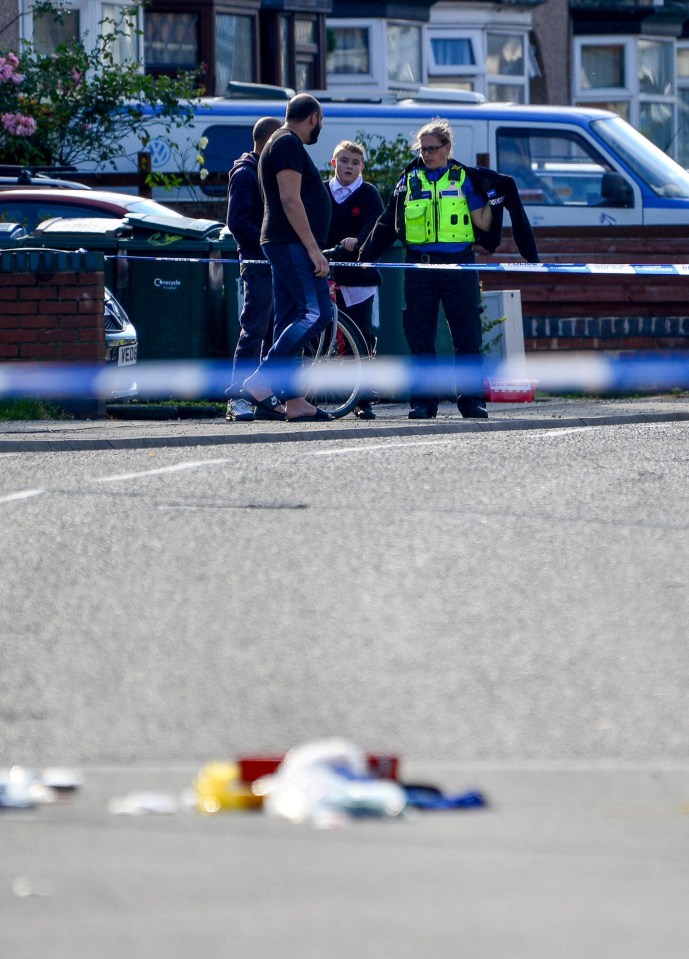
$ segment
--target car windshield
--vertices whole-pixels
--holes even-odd
[[[129,213],[163,215],[172,217],[183,216],[176,211],[167,207],[163,206],[155,200],[142,198],[135,202],[127,204],[127,209]]]
[[[661,197],[683,199],[689,199],[689,173],[625,121],[618,117],[593,121],[591,126],[595,133],[620,156],[630,169],[652,192]]]

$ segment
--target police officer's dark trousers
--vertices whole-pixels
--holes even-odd
[[[480,290],[477,270],[406,269],[405,274],[405,308],[403,314],[403,327],[411,355],[429,361],[436,357],[436,337],[440,305],[442,304],[451,334],[455,358],[473,360],[472,371],[467,379],[463,367],[458,363],[458,379],[455,392],[466,400],[481,398],[479,361],[482,339]],[[419,376],[414,376],[410,401],[411,407],[425,407],[431,416],[436,414],[440,395],[432,370],[425,364]],[[474,262],[474,252],[445,254],[437,253],[422,254],[408,249],[406,258],[409,263],[457,264]]]

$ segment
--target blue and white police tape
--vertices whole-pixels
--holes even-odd
[[[287,363],[271,371],[271,389],[278,394],[288,391],[288,395],[326,392],[331,399],[347,396],[353,389],[373,390],[390,401],[404,401],[413,393],[433,393],[450,398],[462,392],[475,395],[483,392],[485,379],[506,383],[527,383],[546,393],[605,394],[689,390],[689,353],[662,357],[654,353],[629,357],[616,357],[594,353],[590,355],[532,354],[499,363],[458,360],[446,355],[434,361],[408,357],[379,357],[373,362],[357,363],[346,358],[306,365]],[[254,363],[238,367],[231,387],[231,360],[149,361],[118,369],[115,364],[49,363],[10,362],[0,365],[0,398],[32,397],[37,399],[92,398],[108,401],[136,380],[139,400],[224,400],[229,387],[230,395],[241,387],[242,380],[254,370]]]
[[[542,263],[514,262],[508,261],[493,263],[482,262],[459,264],[364,262],[331,261],[329,266],[368,269],[435,270],[449,271],[510,272],[548,274],[573,274],[600,275],[611,274],[649,276],[680,276],[689,277],[689,264],[675,263],[640,263],[636,264],[616,263],[560,263],[554,262]],[[105,259],[184,263],[194,262],[219,265],[228,264],[238,265],[239,261],[235,258],[132,256],[120,255],[113,257],[107,255]],[[240,262],[245,265],[268,265],[268,261],[259,259],[247,259]]]

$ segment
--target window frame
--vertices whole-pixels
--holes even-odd
[[[530,96],[531,55],[528,29],[502,24],[494,20],[482,26],[463,28],[444,23],[431,23],[427,26],[425,46],[427,63],[426,82],[431,86],[446,86],[453,83],[463,89],[467,88],[484,95],[488,100],[491,87],[518,87],[522,92],[521,103],[528,104]],[[492,35],[517,38],[522,45],[523,73],[513,75],[488,73],[487,66],[488,38]],[[451,65],[445,66],[436,64],[432,46],[433,39],[466,39],[472,44],[476,64],[470,65]]]
[[[328,18],[326,22],[326,31],[349,28],[367,30],[369,41],[369,72],[365,74],[345,73],[328,73],[326,64],[327,85],[329,91],[339,91],[343,88],[366,88],[366,92],[372,96],[418,89],[427,75],[425,38],[423,26],[415,21],[400,19],[383,20],[376,18]],[[401,26],[420,28],[419,45],[420,79],[412,82],[398,81],[391,85],[388,78],[388,28]]]
[[[70,0],[69,9],[78,14],[80,40],[88,50],[92,50],[95,45],[95,41],[100,31],[99,25],[104,17],[102,0],[98,0],[94,3],[87,0]],[[26,0],[20,0],[19,35],[20,39],[33,44],[33,6]],[[137,62],[143,63],[143,35],[137,32],[134,37]],[[124,9],[132,8],[131,0],[108,0],[108,6],[116,6]],[[141,31],[143,27],[143,17],[142,10],[138,7],[136,21],[136,30]]]
[[[449,78],[456,79],[460,82],[466,79],[472,83],[471,89],[477,89],[481,84],[481,78],[486,76],[481,66],[485,61],[485,33],[480,30],[462,30],[446,26],[427,26],[425,45],[426,45],[427,77],[429,82],[433,83],[436,79]],[[432,40],[467,40],[471,45],[474,56],[474,63],[466,65],[438,65],[434,58]]]
[[[661,105],[671,110],[671,124],[673,129],[677,130],[679,104],[676,59],[678,44],[673,38],[652,34],[627,35],[609,34],[574,37],[572,88],[576,105],[594,107],[598,105],[605,109],[615,101],[625,104],[628,110],[628,122],[637,129],[641,129],[642,108],[651,105]],[[587,47],[606,46],[615,45],[625,48],[625,57],[623,87],[603,87],[592,90],[582,87],[582,50]],[[642,93],[639,75],[640,51],[639,45],[642,41],[672,46],[672,56],[670,61],[672,69],[672,90],[671,94]],[[673,141],[668,151],[672,157],[676,152],[676,145]],[[664,150],[666,145],[656,144]]]
[[[417,22],[400,19],[385,21],[383,34],[385,49],[385,78],[386,88],[392,92],[415,90],[422,84],[427,73],[423,25]],[[389,78],[388,65],[389,61],[388,52],[389,32],[392,27],[401,27],[410,28],[418,33],[418,54],[419,76],[418,80],[395,80],[393,85]]]
[[[220,82],[221,59],[219,45],[220,32],[219,27],[219,17],[226,17],[239,18],[248,21],[250,36],[251,75],[247,77],[236,77],[230,76],[228,82],[235,80],[242,82],[256,82],[258,71],[258,17],[251,12],[238,12],[234,9],[228,10],[215,8],[214,13],[214,34],[215,80],[217,95],[225,95],[227,91],[227,85]]]
[[[349,29],[367,30],[368,39],[369,73],[333,73],[327,72],[327,51],[326,55],[326,71],[328,88],[333,89],[342,86],[363,86],[380,85],[386,79],[383,70],[377,75],[374,66],[376,62],[384,64],[385,58],[385,47],[383,41],[384,36],[380,22],[373,19],[348,18],[326,21],[326,30]]]

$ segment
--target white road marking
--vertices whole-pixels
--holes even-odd
[[[0,498],[0,503],[22,500],[41,495],[47,492],[43,489],[35,489],[33,490],[29,489],[5,496]]]
[[[441,445],[445,445],[456,442],[457,436],[450,439],[442,439],[416,442],[412,441],[395,442],[384,444],[374,444],[365,446],[351,447],[347,447],[331,450],[310,451],[304,454],[308,456],[326,456],[341,455],[354,452],[366,452],[399,448],[413,449],[422,446]]]
[[[545,437],[549,437],[563,435],[570,435],[581,432],[591,430],[602,429],[604,425],[587,425],[585,426],[577,426],[561,428],[546,428],[540,431]]]
[[[338,449],[310,451],[304,454],[308,456],[329,456],[342,455],[350,453],[385,450],[395,448],[414,449],[421,446],[446,445],[457,442],[460,434],[456,434],[451,437],[433,440],[421,441],[407,440],[399,442],[384,443],[353,447],[345,447]],[[547,436],[568,435],[588,430],[602,429],[604,424],[598,425],[573,426],[562,428],[544,429],[535,431]],[[651,426],[656,424],[643,424]],[[470,435],[476,437],[476,433]]]
[[[193,469],[201,468],[209,465],[222,464],[231,462],[230,458],[219,458],[199,461],[192,461],[149,470],[129,473],[118,474],[95,478],[90,482],[114,482],[142,478],[150,476],[183,471]]]

